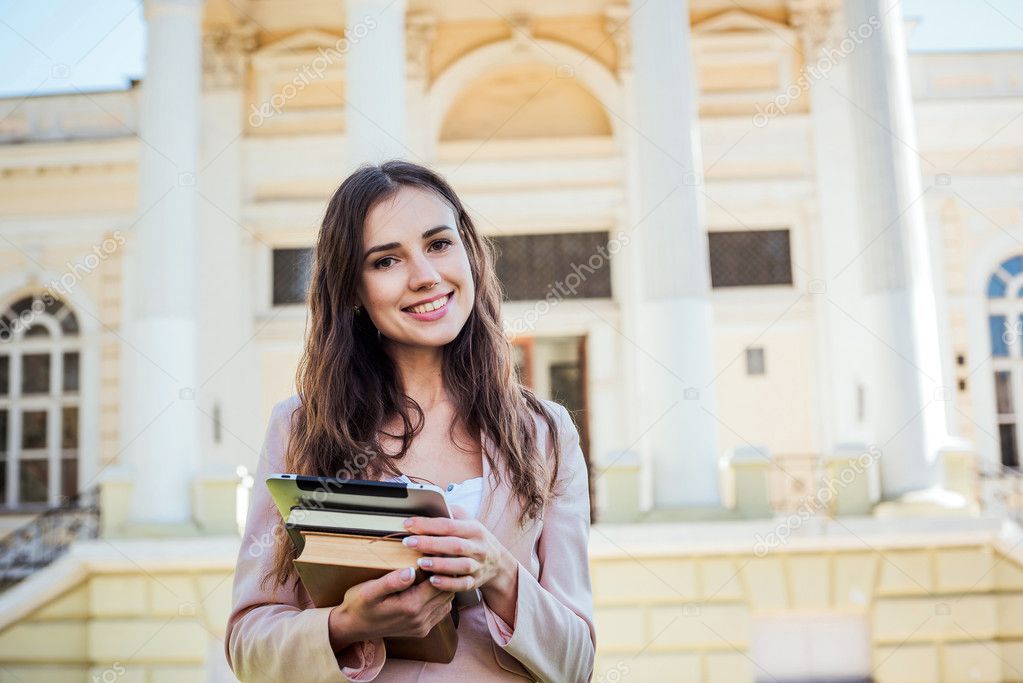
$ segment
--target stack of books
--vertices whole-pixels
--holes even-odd
[[[408,535],[403,525],[404,515],[294,507],[285,521],[288,529],[299,533],[304,540],[300,554],[293,562],[306,590],[317,607],[335,606],[341,603],[347,590],[358,584],[406,567],[417,567],[416,560],[423,554],[402,544],[401,537]],[[389,637],[384,639],[389,657],[446,663],[453,659],[458,641],[455,621],[449,614],[423,638]],[[417,568],[413,586],[427,579],[429,574]]]

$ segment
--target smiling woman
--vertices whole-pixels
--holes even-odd
[[[437,348],[453,340],[468,318],[475,296],[475,290],[467,251],[458,232],[452,207],[433,192],[414,187],[402,187],[390,198],[381,202],[371,209],[365,221],[363,242],[368,245],[363,263],[363,275],[359,283],[357,309],[364,307],[378,330],[393,346]],[[422,224],[433,226],[420,233]]]
[[[345,180],[329,202],[316,246],[309,292],[310,327],[296,382],[298,394],[277,404],[267,432],[235,576],[234,602],[224,645],[233,670],[242,681],[293,679],[298,669],[306,680],[440,681],[454,679],[584,681],[592,674],[595,646],[587,546],[590,515],[587,468],[573,420],[561,405],[539,399],[516,379],[511,348],[501,323],[500,291],[489,243],[479,234],[452,188],[432,170],[408,162],[393,161],[377,166],[364,166]],[[414,585],[401,570],[351,588],[338,606],[314,608],[293,567],[294,550],[263,482],[270,472],[383,480],[425,481],[450,490],[480,480],[480,507],[453,508],[455,519],[412,517],[407,541],[430,558],[431,580]],[[460,609],[458,650],[449,664],[388,658],[384,637],[421,637],[451,611],[454,593],[475,588],[482,596],[480,603]]]

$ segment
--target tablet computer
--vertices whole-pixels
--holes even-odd
[[[347,479],[277,473],[267,476],[266,485],[284,521],[288,521],[293,507],[410,516],[451,517],[443,492],[439,487],[428,484]],[[455,603],[460,607],[477,604],[481,598],[479,590],[458,592]],[[305,543],[299,529],[285,524],[286,530],[300,553]]]
[[[304,507],[355,512],[398,514],[409,516],[451,517],[443,491],[437,486],[426,484],[318,477],[290,474],[270,474],[265,482],[283,518],[287,520],[292,507]]]

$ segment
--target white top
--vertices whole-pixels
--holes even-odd
[[[470,517],[474,518],[478,516],[482,502],[483,488],[483,477],[481,476],[455,484],[450,484],[447,488],[442,490],[449,508],[453,505],[457,505],[464,509]],[[404,474],[399,477],[391,477],[388,481],[408,483],[414,483]]]

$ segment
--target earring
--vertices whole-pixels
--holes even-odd
[[[353,309],[356,315],[357,315],[361,314],[362,310],[360,305],[357,305],[353,306]]]

